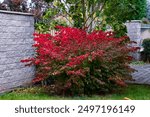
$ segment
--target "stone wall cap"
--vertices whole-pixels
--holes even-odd
[[[143,24],[142,23],[141,28],[150,28],[150,24]]]
[[[11,14],[22,15],[33,16],[33,14],[29,13],[18,12],[12,11],[0,10],[0,13]]]
[[[125,23],[142,23],[142,21],[140,20],[129,20]]]

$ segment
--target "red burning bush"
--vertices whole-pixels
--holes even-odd
[[[111,91],[120,85],[122,86],[125,85],[124,82],[129,77],[132,70],[128,65],[131,60],[131,58],[128,53],[134,51],[138,48],[131,48],[129,45],[130,41],[129,41],[128,37],[115,38],[114,34],[111,32],[95,31],[90,34],[83,30],[75,28],[67,27],[63,27],[57,26],[59,30],[55,36],[48,34],[34,34],[35,38],[35,44],[32,46],[36,48],[36,56],[33,58],[29,58],[25,60],[22,60],[22,62],[26,62],[30,65],[32,64],[37,66],[37,71],[36,78],[32,81],[37,82],[42,80],[53,79],[53,86],[54,84],[56,89],[57,87],[62,94],[68,94],[72,95],[79,94],[91,94],[100,93],[104,91]]]

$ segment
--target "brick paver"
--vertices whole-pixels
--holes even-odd
[[[130,66],[136,70],[138,71],[135,71],[133,74],[132,72],[132,76],[134,80],[135,81],[129,81],[130,83],[145,84],[150,84],[150,64],[147,64],[143,65],[132,65]]]

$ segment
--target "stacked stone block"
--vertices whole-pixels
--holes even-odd
[[[29,67],[25,67],[25,65],[24,64],[19,61],[21,60],[29,57],[33,57],[34,55],[34,50],[32,47],[33,42],[34,24],[34,19],[32,15],[31,14],[23,13],[12,12],[4,11],[0,11],[0,92],[8,91],[9,90],[15,87],[21,86],[30,83],[34,76],[34,66]]]
[[[134,41],[138,44],[133,44],[132,46],[136,47],[140,47],[141,45],[141,38],[142,40],[141,33],[141,21],[139,20],[133,20],[131,21],[126,23],[128,35],[129,36],[131,41]],[[140,55],[137,51],[136,53],[133,53],[133,57],[138,60],[140,59]]]
[[[147,17],[150,21],[150,0],[147,0],[147,10],[146,8],[147,12]]]

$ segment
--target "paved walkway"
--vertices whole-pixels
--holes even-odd
[[[132,74],[133,78],[135,81],[131,81],[131,83],[146,84],[150,84],[150,64],[145,64],[147,65],[132,65],[131,67],[137,70],[138,71],[136,71]]]

